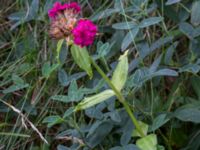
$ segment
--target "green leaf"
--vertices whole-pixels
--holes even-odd
[[[70,109],[69,107],[65,113],[64,112],[63,118],[69,117],[74,111],[74,107],[70,107]]]
[[[53,71],[56,70],[59,66],[59,64],[53,64],[51,67],[50,62],[46,62],[43,66],[42,69],[42,73],[43,77],[48,78]]]
[[[83,97],[84,91],[80,88],[79,90],[77,84],[75,80],[73,80],[70,85],[68,89],[68,94],[67,96],[63,95],[57,95],[50,97],[54,100],[59,101],[66,103],[72,102],[76,102],[80,101]]]
[[[200,27],[198,27],[194,28],[191,24],[184,22],[182,23],[180,23],[179,27],[180,31],[184,33],[184,34],[188,36],[188,38],[192,39],[199,36],[200,34]]]
[[[162,126],[170,120],[169,117],[168,119],[166,114],[162,114],[158,116],[153,120],[153,124],[150,126],[149,130],[150,132],[154,131]]]
[[[59,69],[58,75],[58,79],[61,85],[63,86],[67,86],[68,84],[68,76],[66,72],[64,71],[66,70],[61,69],[60,71]]]
[[[111,48],[113,44],[110,45],[107,41],[107,43],[98,42],[97,47],[97,52],[100,57],[103,57],[107,55],[111,49]]]
[[[166,0],[168,1],[164,4],[169,5],[170,5],[180,2],[182,0]]]
[[[191,16],[191,22],[194,26],[198,26],[200,23],[200,1],[198,0],[196,1],[194,1],[192,5]]]
[[[86,109],[91,107],[104,101],[110,98],[116,94],[111,90],[109,89],[107,90],[106,90],[98,94],[88,97],[84,98],[84,100],[77,105],[75,109],[76,111]]]
[[[68,94],[69,92],[68,96],[71,101],[76,101],[76,102],[82,99],[83,98],[83,94],[82,89],[78,89],[78,86],[75,80],[73,80],[70,85],[68,90],[69,90]]]
[[[134,22],[120,22],[122,23],[117,23],[112,25],[112,28],[117,29],[126,30],[124,29],[128,30],[136,27],[136,23]]]
[[[85,141],[87,142],[87,143],[92,149],[103,141],[104,141],[106,136],[109,134],[113,127],[113,124],[111,122],[107,121],[103,121],[99,123],[93,127],[93,132],[91,133],[92,132],[88,133],[88,134]]]
[[[189,122],[200,123],[200,110],[197,108],[180,108],[174,112],[174,116],[179,119],[183,121]]]
[[[45,118],[44,119],[42,123],[47,123],[48,125],[47,124],[48,128],[49,128],[57,124],[59,124],[65,121],[64,120],[64,119],[57,115],[55,116],[49,116]]]
[[[195,74],[199,72],[200,70],[200,66],[197,64],[188,64],[184,66],[180,68],[179,67],[179,72],[190,72]]]
[[[87,72],[87,73],[90,77],[91,79],[93,75],[93,74],[92,70],[91,65],[90,57],[86,48],[84,47],[82,48],[76,45],[72,45],[71,49],[71,53],[74,59],[74,60],[79,67]]]
[[[140,28],[143,28],[148,27],[152,25],[156,24],[162,21],[163,19],[163,17],[150,17],[152,18],[148,18],[143,20],[142,21],[139,25]]]
[[[28,84],[20,84],[18,85],[12,85],[6,89],[4,90],[3,91],[4,94],[10,93],[23,89],[28,87],[30,85]]]
[[[142,131],[145,135],[147,135],[148,129],[148,124],[145,123],[141,121],[138,121],[140,127]],[[134,130],[132,136],[135,137],[141,137],[140,132],[139,134],[138,130]]]
[[[114,71],[111,82],[113,83],[116,88],[120,91],[121,91],[121,90],[124,86],[125,83],[127,79],[128,73],[128,49],[121,57],[120,55],[119,62],[117,65],[116,69]]]
[[[114,8],[115,9],[111,8],[113,9],[107,9],[100,12],[91,17],[90,16],[90,20],[95,21],[101,19],[106,18],[114,14],[115,13],[119,12],[121,10]]]
[[[62,102],[67,103],[71,100],[70,99],[68,96],[60,95],[55,95],[51,97],[51,99]]]
[[[13,74],[12,77],[13,82],[17,85],[20,85],[25,83],[24,80],[17,75]]]
[[[136,141],[136,146],[137,144],[138,148],[140,148],[140,150],[157,150],[157,138],[155,134],[151,134],[146,136],[142,138],[141,138]]]
[[[152,77],[161,76],[178,76],[178,73],[176,71],[169,69],[161,69],[159,70],[154,73],[153,73]]]
[[[127,50],[127,48],[134,40],[134,39],[139,31],[139,29],[137,25],[136,27],[132,29],[132,30],[127,33],[122,42],[121,48],[123,52],[126,48]]]

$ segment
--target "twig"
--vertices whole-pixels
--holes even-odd
[[[21,122],[25,123],[23,122],[26,121],[31,127],[39,136],[43,142],[44,141],[47,145],[49,143],[47,141],[42,134],[40,132],[31,121],[29,121],[27,117],[22,113],[21,112],[21,111],[10,104],[0,99],[0,102],[4,103],[6,105],[11,108],[14,112],[18,113],[22,118],[22,120],[25,120]]]

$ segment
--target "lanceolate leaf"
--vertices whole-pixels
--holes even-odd
[[[134,28],[136,25],[136,23],[134,22],[120,22],[122,23],[117,23],[112,25],[113,28],[116,29],[122,29],[120,30],[130,29]]]
[[[90,97],[86,97],[83,101],[78,104],[75,109],[76,111],[86,109],[91,107],[101,102],[102,102],[115,95],[115,93],[111,90],[106,90],[100,93]]]
[[[71,53],[74,59],[74,60],[79,67],[87,72],[87,73],[90,77],[91,79],[93,75],[93,74],[91,66],[91,63],[89,55],[87,49],[84,47],[82,48],[78,46],[74,45],[72,45],[71,49]]]
[[[127,33],[122,42],[121,48],[123,52],[126,48],[127,50],[127,48],[131,43],[132,41],[133,43],[134,39],[138,33],[139,31],[139,27],[137,26],[135,27]]]
[[[191,19],[191,23],[196,26],[198,26],[200,23],[200,1],[198,0],[196,1],[194,1],[192,7]]]
[[[161,17],[152,17],[150,18],[144,19],[139,25],[140,28],[143,28],[148,27],[152,25],[156,24],[162,21],[164,19]]]
[[[112,81],[112,82],[119,91],[122,89],[127,79],[128,71],[128,51],[127,51],[119,58],[119,62],[113,74]]]
[[[200,110],[197,108],[180,108],[174,112],[174,116],[180,120],[187,122],[189,122],[200,123]]]

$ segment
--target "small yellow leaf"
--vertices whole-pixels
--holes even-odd
[[[84,98],[84,100],[82,101],[76,106],[75,111],[86,109],[91,107],[95,105],[100,103],[101,102],[102,102],[115,95],[114,91],[113,91],[109,89],[110,90],[106,90],[100,93],[93,96],[88,97]]]
[[[120,92],[121,90],[124,86],[127,79],[128,71],[128,49],[124,54],[120,56],[119,60],[119,64],[118,62],[116,69],[114,71],[113,75],[112,80],[111,80],[115,87],[116,87]]]

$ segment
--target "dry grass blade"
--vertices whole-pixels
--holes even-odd
[[[85,145],[83,141],[83,140],[80,139],[76,137],[70,136],[59,136],[61,137],[56,137],[57,140],[62,140],[73,141],[75,143],[79,143],[81,145]]]
[[[48,143],[48,142],[40,132],[30,120],[29,122],[29,119],[22,113],[21,112],[21,111],[8,103],[0,99],[0,102],[4,103],[4,104],[10,108],[15,112],[19,114],[22,118],[22,120],[25,120],[23,121],[22,121],[24,126],[25,122],[25,121],[30,125],[33,130],[38,134],[42,141],[44,141],[47,145]],[[26,125],[25,126],[26,128]]]

